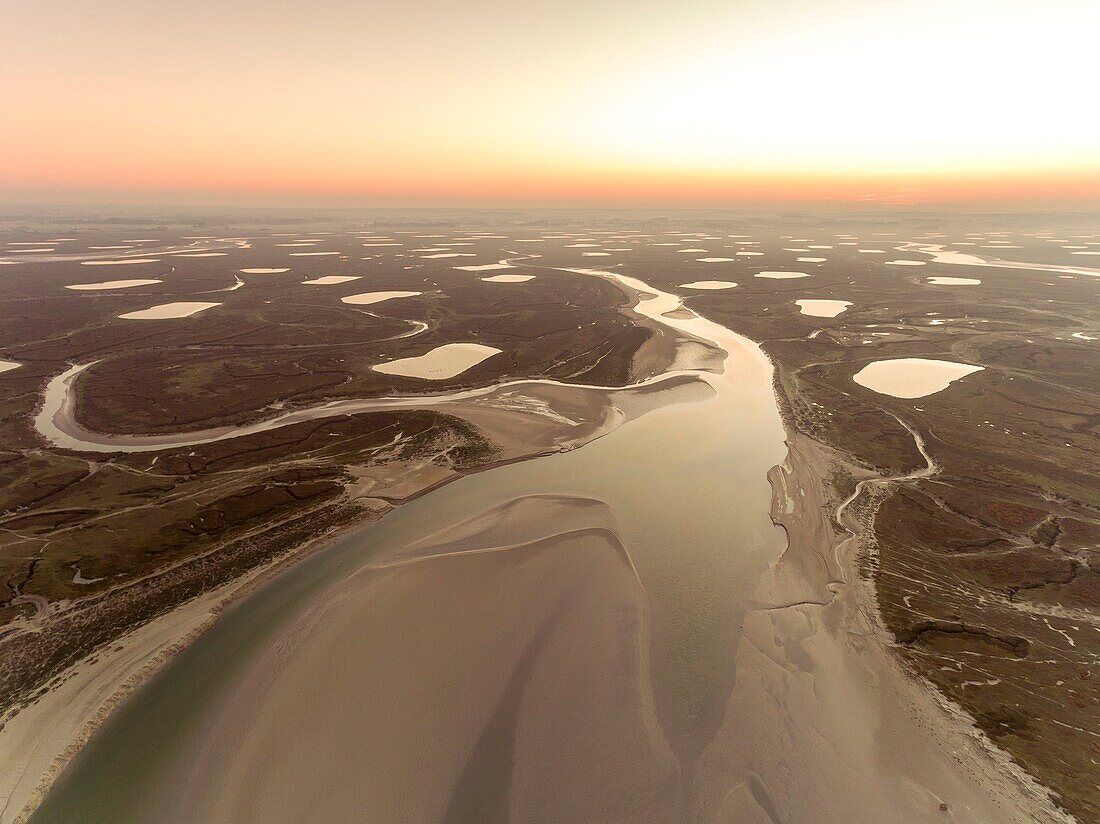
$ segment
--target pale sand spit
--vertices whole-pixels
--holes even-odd
[[[710,280],[703,281],[697,281],[681,284],[681,288],[700,290],[718,290],[735,288],[738,284],[730,281]]]
[[[924,397],[944,390],[953,382],[984,368],[980,366],[941,360],[918,358],[902,358],[879,361],[868,364],[852,377],[856,383],[878,393],[905,399]]]
[[[442,380],[452,378],[502,351],[494,347],[473,343],[453,343],[439,346],[420,356],[402,358],[373,366],[372,370],[385,374],[431,380]]]
[[[147,309],[121,314],[118,318],[133,320],[156,320],[188,317],[220,305],[220,303],[206,302],[172,302],[151,307]]]
[[[380,291],[355,294],[341,298],[342,303],[353,305],[370,305],[393,299],[412,297],[420,295],[424,293],[417,291]]]
[[[353,281],[361,278],[358,276],[347,276],[329,275],[301,282],[305,285],[333,285]]]
[[[160,284],[162,281],[158,279],[132,279],[128,280],[120,280],[91,283],[66,285],[64,288],[79,291],[91,291],[130,288],[142,286]]]
[[[799,306],[801,314],[817,317],[833,318],[845,311],[852,303],[847,301],[823,299],[801,299],[794,302]]]
[[[504,274],[481,278],[482,282],[493,283],[520,283],[529,281],[534,279],[535,275],[511,275]]]
[[[103,266],[130,265],[154,263],[158,262],[158,259],[146,258],[128,258],[130,259],[108,260],[95,260],[81,261],[81,265],[90,266]]]
[[[970,278],[943,276],[935,276],[927,279],[926,283],[937,285],[980,285],[982,280],[975,278]]]

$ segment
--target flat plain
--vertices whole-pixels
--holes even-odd
[[[816,586],[796,609],[824,608],[849,589],[899,666],[1050,791],[1054,803],[1083,822],[1100,817],[1097,775],[1100,693],[1092,672],[1100,646],[1100,576],[1093,570],[1100,544],[1100,381],[1095,367],[1100,340],[1100,270],[1083,251],[1100,250],[1100,230],[1074,218],[925,216],[900,218],[628,217],[519,215],[496,220],[446,217],[273,226],[241,222],[202,228],[177,224],[9,226],[0,234],[0,527],[0,702],[9,731],[151,624],[219,593],[210,613],[354,527],[374,521],[457,478],[588,446],[634,408],[616,393],[675,372],[692,343],[632,310],[639,296],[599,272],[610,272],[680,297],[680,308],[757,342],[770,359],[789,454],[773,481],[773,520],[784,527]],[[871,363],[920,358],[979,367],[928,394],[876,391],[853,378]],[[698,696],[687,710],[664,706],[656,667],[657,713],[675,757],[690,762],[723,724],[724,703]],[[7,796],[29,804],[93,728],[112,691],[60,733],[38,775],[4,780]],[[118,672],[115,687],[136,686],[168,649],[190,637],[168,635]],[[425,376],[386,363],[470,351],[477,356]],[[591,568],[626,605],[636,597],[612,569]],[[798,484],[818,505],[803,509],[774,503]],[[490,572],[455,571],[474,590]],[[571,386],[597,388],[611,400],[599,400]],[[723,636],[702,634],[700,644],[721,644]],[[55,429],[86,446],[50,438]]]

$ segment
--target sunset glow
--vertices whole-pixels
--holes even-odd
[[[149,197],[168,202],[392,204],[464,204],[725,205],[776,202],[998,203],[1058,202],[1083,209],[1100,201],[1100,110],[1076,91],[1093,72],[1092,41],[1100,25],[1100,4],[1089,0],[909,4],[898,2],[763,3],[566,3],[518,8],[501,0],[456,4],[329,4],[322,6],[190,0],[169,7],[127,2],[98,6],[46,1],[9,8],[0,57],[0,101],[9,124],[0,138],[0,194],[14,201],[115,201]]]

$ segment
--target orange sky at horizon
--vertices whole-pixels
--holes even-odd
[[[1100,23],[1100,4],[1089,0],[974,0],[966,5],[932,0],[916,8],[901,0],[792,0],[786,3],[655,0],[643,7],[621,0],[599,4],[563,0],[553,8],[487,0],[420,6],[340,0],[304,7],[286,0],[182,0],[169,9],[128,0],[97,8],[71,0],[43,0],[11,9],[12,23],[0,37],[0,105],[11,121],[0,133],[0,200],[19,202],[194,202],[242,204],[732,206],[752,204],[1036,204],[1100,209],[1100,115],[1085,92],[1092,73],[1090,40]]]

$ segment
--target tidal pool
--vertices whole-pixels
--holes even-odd
[[[118,318],[134,320],[155,320],[188,317],[211,308],[222,305],[220,303],[206,302],[172,302],[151,307],[147,309],[121,314]]]
[[[920,358],[901,358],[874,362],[866,365],[852,377],[856,383],[878,393],[905,399],[924,397],[944,390],[953,382],[975,372],[983,370],[982,366],[940,360]]]
[[[373,366],[372,370],[385,374],[433,380],[448,379],[460,374],[501,351],[494,347],[473,343],[453,343],[439,346],[422,355],[398,359]]]

